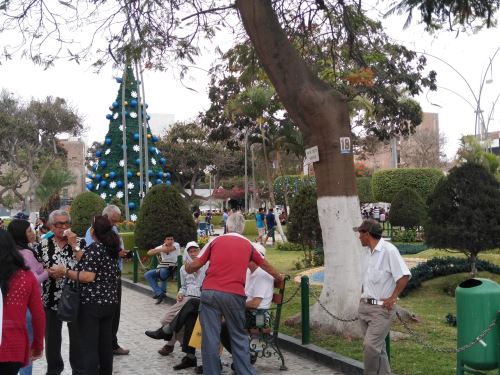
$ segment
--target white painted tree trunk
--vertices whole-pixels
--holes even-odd
[[[347,319],[356,317],[361,293],[361,267],[364,254],[363,249],[359,241],[357,232],[353,232],[353,227],[359,226],[361,222],[359,200],[357,196],[346,196],[344,197],[319,197],[317,202],[320,222],[322,230],[325,260],[325,268],[324,283],[320,298],[320,302],[328,311],[337,316]],[[311,325],[329,331],[338,332],[345,336],[356,337],[360,336],[359,322],[343,323],[334,319],[317,303],[311,309]]]

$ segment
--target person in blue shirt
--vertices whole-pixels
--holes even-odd
[[[265,218],[267,229],[267,233],[266,237],[264,241],[264,244],[266,244],[269,237],[271,237],[272,241],[272,245],[274,246],[275,242],[275,232],[276,222],[273,210],[273,208],[270,208]]]
[[[262,244],[266,244],[263,241],[264,235],[266,234],[265,225],[265,219],[264,210],[263,208],[259,208],[257,213],[255,217],[256,221],[256,227],[258,231],[258,237],[254,241]]]

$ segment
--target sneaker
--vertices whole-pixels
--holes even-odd
[[[157,300],[155,304],[157,305],[162,303],[165,298],[166,300],[166,295],[163,293],[161,294],[156,298]]]
[[[113,350],[113,355],[128,355],[130,351],[130,350],[122,348],[123,347],[118,347],[118,348]]]
[[[186,356],[182,358],[181,363],[178,364],[174,366],[173,367],[174,370],[180,370],[192,367],[196,367],[197,365],[197,360],[195,356],[195,358],[191,358]]]
[[[163,356],[167,356],[173,352],[174,350],[174,346],[166,345],[159,350],[158,349],[158,353],[162,355]]]

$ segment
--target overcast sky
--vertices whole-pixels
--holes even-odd
[[[474,133],[474,111],[462,98],[447,90],[452,90],[464,97],[475,107],[476,102],[465,81],[472,87],[475,95],[479,95],[479,84],[491,57],[500,45],[498,30],[486,30],[474,35],[443,33],[436,37],[429,36],[422,27],[416,26],[409,30],[402,30],[403,19],[399,18],[391,18],[383,21],[390,35],[411,49],[427,52],[444,59],[463,75],[463,79],[449,67],[435,59],[428,57],[428,67],[438,72],[438,85],[447,88],[431,93],[426,92],[418,98],[425,112],[439,112],[440,131],[447,137],[446,151],[448,158],[453,158],[461,135]],[[62,61],[57,62],[56,66],[45,71],[26,60],[15,56],[13,61],[2,61],[0,68],[0,87],[28,100],[32,97],[40,99],[48,95],[64,97],[78,109],[79,114],[85,118],[85,124],[88,129],[87,137],[89,144],[94,141],[102,142],[109,122],[105,117],[111,103],[115,100],[119,86],[113,78],[122,72],[107,67],[96,75],[85,61],[80,65]],[[171,71],[161,73],[145,71],[144,79],[149,112],[174,114],[176,120],[189,120],[208,108],[207,88],[209,77],[205,70],[210,67],[211,57],[206,57],[198,62],[198,68],[191,71],[189,76],[181,83],[176,73]],[[488,74],[488,79],[493,79],[492,83],[484,86],[481,102],[483,110],[489,111],[491,104],[500,92],[500,55],[492,63],[493,69]],[[496,116],[489,126],[490,131],[500,130],[500,102]],[[191,91],[187,86],[198,91]]]

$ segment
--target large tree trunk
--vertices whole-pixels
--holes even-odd
[[[299,127],[304,137],[306,147],[318,145],[320,161],[314,164],[317,179],[318,209],[323,236],[325,259],[325,281],[320,300],[322,305],[331,313],[346,318],[356,317],[361,289],[361,246],[352,227],[359,225],[361,219],[355,181],[353,157],[352,153],[343,156],[340,152],[340,137],[350,137],[351,131],[347,104],[344,97],[313,75],[302,58],[296,52],[283,31],[271,6],[271,0],[237,0],[236,5],[246,30],[252,42],[260,61],[273,84],[282,102],[293,120]],[[349,336],[359,336],[359,326],[355,323],[344,323],[333,319],[317,303],[311,310],[311,321],[314,325]]]

